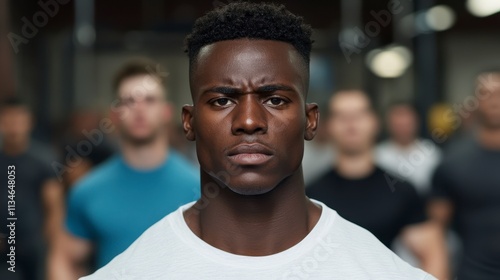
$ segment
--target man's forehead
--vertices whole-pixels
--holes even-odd
[[[349,90],[347,91],[342,91],[335,93],[330,99],[330,103],[329,101],[330,108],[332,108],[338,106],[338,103],[345,103],[354,104],[369,105],[369,100],[367,96],[361,91],[357,90]]]
[[[274,58],[282,58],[294,63],[305,63],[303,59],[295,48],[289,43],[280,41],[259,39],[239,38],[239,39],[219,41],[202,47],[197,55],[196,64],[200,63],[207,59],[219,61],[223,56],[237,62],[240,59],[245,60],[252,56],[254,59],[258,59],[271,56]],[[232,54],[229,56],[224,56],[228,54]]]
[[[162,95],[164,90],[163,86],[160,80],[156,77],[152,75],[146,74],[140,74],[138,75],[132,76],[125,79],[121,82],[118,91],[119,96],[123,98],[128,97],[136,97],[154,95]]]
[[[25,106],[21,106],[11,106],[3,108],[0,109],[0,113],[5,114],[3,113],[7,113],[6,115],[12,114],[15,113],[28,114],[30,113],[29,109]]]
[[[493,72],[489,73],[485,73],[478,76],[477,81],[477,85],[478,87],[489,88],[499,88],[500,86],[500,72]]]
[[[126,78],[121,81],[120,86],[121,87],[133,85],[140,86],[146,86],[153,83],[160,85],[161,83],[158,77],[148,74],[138,74]]]

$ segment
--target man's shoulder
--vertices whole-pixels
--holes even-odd
[[[369,232],[341,218],[334,210],[322,205],[325,216],[321,218],[324,226],[314,231],[318,233],[308,247],[301,250],[303,257],[291,258],[284,256],[288,261],[275,265],[271,271],[255,268],[254,272],[262,276],[282,274],[295,267],[311,260],[317,262],[317,272],[311,272],[315,275],[330,275],[334,273],[347,276],[354,275],[351,279],[425,279],[427,274],[410,266],[402,261],[383,245]],[[120,279],[140,275],[144,278],[159,278],[164,277],[165,273],[172,273],[176,276],[170,275],[172,279],[180,279],[194,275],[200,275],[199,270],[203,271],[209,279],[211,275],[234,275],[236,270],[224,262],[217,262],[211,257],[220,256],[215,251],[206,256],[199,252],[189,239],[185,239],[186,229],[180,222],[183,218],[183,209],[188,208],[188,204],[167,216],[155,224],[142,234],[128,249],[92,275],[81,280],[106,279]],[[166,261],[172,259],[176,262]],[[247,269],[252,272],[252,267]]]
[[[72,188],[71,192],[80,194],[82,193],[93,192],[95,188],[102,192],[102,187],[108,184],[114,180],[116,180],[116,176],[120,176],[119,172],[120,172],[119,164],[121,159],[117,156],[114,156],[109,159],[95,167],[88,173],[78,180]]]
[[[388,139],[377,144],[374,149],[374,154],[376,159],[379,160],[392,162],[393,158],[398,156],[400,153],[395,143]]]
[[[331,230],[334,235],[343,243],[347,245],[346,249],[351,252],[355,253],[358,249],[362,249],[365,245],[369,245],[374,247],[383,251],[388,250],[374,235],[367,230],[345,219],[333,210],[334,209],[327,208],[328,211],[332,211],[335,215],[335,223]],[[350,241],[354,241],[352,240],[356,240],[355,244],[351,244]]]
[[[192,202],[183,206],[159,220],[145,231],[123,252],[117,256],[105,266],[101,268],[91,275],[81,278],[81,280],[106,279],[124,279],[130,276],[130,273],[137,274],[137,271],[146,273],[150,267],[154,267],[158,260],[169,259],[174,259],[180,253],[182,245],[181,241],[182,237],[178,234],[178,220],[182,218],[183,209],[187,208]]]
[[[373,279],[433,279],[430,275],[419,269],[413,267],[402,260],[395,254],[378,240],[374,235],[367,230],[339,216],[338,216],[334,227],[331,234],[335,237],[337,245],[337,255],[342,255],[342,257],[331,259],[338,265],[343,265],[354,272],[362,274],[368,278]]]
[[[383,151],[392,150],[395,146],[392,141],[388,140],[384,140],[380,142],[375,146],[375,151]]]
[[[316,200],[312,200],[316,203],[321,205],[322,209],[322,215],[321,219],[329,220],[330,222],[323,224],[326,229],[323,234],[324,238],[330,239],[338,245],[339,251],[344,251],[353,255],[357,255],[360,251],[364,255],[370,256],[366,252],[378,251],[378,253],[389,254],[393,254],[391,250],[390,250],[382,243],[369,231],[351,222],[344,218],[333,209],[327,206],[323,203]],[[376,257],[376,254],[372,256]],[[372,250],[367,250],[369,248]]]

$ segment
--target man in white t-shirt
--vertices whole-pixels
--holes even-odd
[[[387,127],[389,138],[378,145],[375,152],[375,159],[380,166],[415,186],[418,192],[422,195],[426,195],[430,192],[431,177],[441,159],[441,149],[430,140],[418,138],[419,128],[419,124],[418,113],[415,107],[409,102],[401,101],[391,104],[386,114]]]
[[[199,201],[187,204],[152,226],[123,253],[85,280],[102,279],[358,279],[435,279],[430,275],[403,262],[367,231],[347,221],[322,203],[308,199],[305,195],[304,183],[301,165],[305,140],[311,140],[315,134],[319,117],[317,104],[305,104],[309,78],[309,57],[311,49],[311,27],[281,6],[237,2],[220,7],[197,20],[191,33],[187,38],[187,50],[190,61],[190,85],[194,105],[186,105],[183,109],[183,123],[186,137],[196,143],[201,172],[202,197]]]

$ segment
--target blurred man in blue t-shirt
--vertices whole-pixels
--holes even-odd
[[[199,173],[180,155],[168,148],[166,130],[166,126],[171,117],[171,109],[167,101],[162,72],[157,72],[157,65],[148,61],[134,61],[126,65],[118,72],[113,85],[117,102],[113,103],[111,116],[112,121],[101,120],[103,133],[108,133],[117,128],[121,139],[121,153],[102,164],[75,185],[69,194],[65,230],[54,247],[49,262],[49,279],[75,279],[84,274],[94,253],[97,267],[101,267],[123,251],[148,228],[163,217],[184,204],[199,198]]]

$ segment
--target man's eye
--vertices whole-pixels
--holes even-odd
[[[285,104],[285,100],[284,100],[281,98],[274,97],[269,99],[265,102],[268,105],[277,106]]]
[[[232,101],[230,99],[226,98],[220,98],[214,101],[214,105],[219,106],[226,106],[232,104]]]
[[[157,102],[158,100],[159,102],[159,99],[155,97],[151,96],[149,96],[145,98],[144,101],[148,104],[153,104]]]
[[[134,104],[135,102],[136,101],[132,98],[125,98],[121,100],[121,104],[126,106],[130,106]]]

